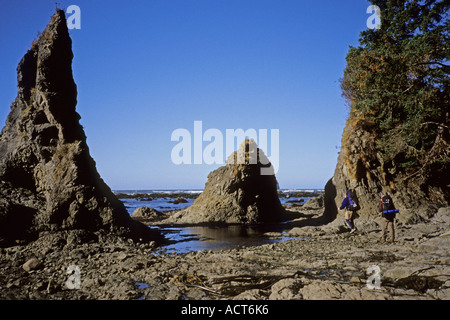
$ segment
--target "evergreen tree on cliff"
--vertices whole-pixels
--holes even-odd
[[[449,127],[449,112],[450,54],[448,5],[446,1],[388,0],[371,0],[372,4],[380,8],[381,25],[375,29],[368,29],[360,33],[359,46],[350,48],[346,58],[347,64],[341,84],[343,95],[350,107],[350,113],[342,140],[341,160],[346,163],[352,179],[358,184],[377,192],[386,191],[396,193],[402,188],[409,188],[413,185],[424,193],[416,196],[423,196],[428,199],[439,198],[438,206],[448,204],[449,196],[449,184],[448,173],[450,168]],[[364,134],[364,148],[355,148],[352,144]],[[408,207],[407,200],[403,199],[404,206]],[[359,137],[354,133],[359,130]]]

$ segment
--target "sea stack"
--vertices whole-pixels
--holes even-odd
[[[209,174],[204,190],[190,207],[179,212],[164,222],[184,224],[223,223],[234,224],[254,224],[276,222],[283,220],[285,212],[278,197],[277,190],[277,182],[272,166],[262,150],[258,148],[254,140],[247,139],[240,145],[239,149],[231,154],[228,158],[225,166],[220,167]]]
[[[152,233],[143,225],[131,219],[124,206],[115,196],[97,172],[95,162],[90,156],[84,131],[79,122],[80,117],[75,108],[77,103],[77,88],[74,82],[72,72],[72,42],[69,35],[64,10],[57,10],[47,27],[23,57],[17,68],[18,95],[12,105],[4,127],[0,135],[0,238],[3,243],[10,243],[18,240],[27,241],[35,239],[43,232],[82,229],[90,231],[104,230],[118,235],[147,241],[159,239],[159,235]]]

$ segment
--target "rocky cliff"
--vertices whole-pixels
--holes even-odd
[[[146,227],[132,220],[123,205],[114,195],[98,174],[94,160],[90,156],[84,131],[79,122],[80,117],[75,108],[77,103],[77,88],[74,82],[72,72],[72,43],[68,32],[64,11],[57,10],[45,30],[23,57],[17,68],[18,95],[12,105],[4,127],[0,135],[0,236],[6,243],[16,240],[29,240],[36,239],[41,231],[49,231],[83,229],[93,231],[102,229],[117,234],[138,239],[159,239],[158,235],[150,233]]]
[[[404,222],[415,222],[428,219],[441,207],[448,205],[450,198],[450,112],[448,49],[449,43],[448,26],[442,23],[448,17],[448,8],[440,1],[429,1],[422,3],[415,1],[379,1],[371,0],[372,4],[378,5],[382,13],[379,28],[362,30],[359,36],[358,45],[349,47],[346,57],[346,66],[340,81],[343,97],[349,108],[349,115],[342,137],[341,149],[334,175],[328,186],[333,198],[328,204],[328,214],[342,200],[346,189],[354,189],[362,210],[358,211],[361,216],[375,216],[381,193],[386,192],[392,196],[394,203],[399,210],[398,219]]]
[[[358,215],[365,217],[373,217],[379,214],[377,210],[381,194],[388,193],[392,196],[394,204],[401,212],[396,216],[401,221],[407,223],[427,219],[438,211],[440,207],[448,206],[450,196],[449,191],[449,182],[448,177],[432,173],[432,168],[427,174],[428,178],[426,180],[419,170],[411,172],[397,164],[398,157],[402,157],[404,150],[398,147],[398,153],[388,161],[381,156],[376,144],[377,134],[370,122],[355,119],[351,114],[342,134],[342,146],[338,158],[334,175],[327,184],[325,188],[325,216],[330,220],[334,219],[347,189],[352,189],[360,208]],[[434,144],[435,152],[448,152],[448,144],[443,132],[442,135],[438,135]]]
[[[262,169],[270,170],[271,165],[268,159],[253,140],[245,140],[238,149],[229,156],[225,165],[215,170],[209,174],[204,190],[189,208],[183,210],[169,219],[171,223],[232,223],[249,224],[281,221],[285,213],[277,194],[277,181],[272,169],[272,174],[261,174],[265,173]]]

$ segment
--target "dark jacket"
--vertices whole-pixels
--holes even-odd
[[[378,207],[378,211],[381,212],[383,217],[389,220],[393,220],[395,217],[396,216],[395,213],[391,213],[387,214],[383,213],[383,211],[393,210],[396,208],[395,207],[392,200],[392,198],[388,195],[387,194],[383,196],[380,203]]]

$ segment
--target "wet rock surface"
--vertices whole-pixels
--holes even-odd
[[[289,240],[258,246],[219,250],[204,250],[178,254],[156,247],[154,243],[140,244],[99,231],[92,234],[82,230],[68,232],[70,236],[56,233],[43,234],[38,240],[27,245],[20,245],[1,249],[0,253],[0,299],[121,299],[178,300],[255,299],[259,300],[324,299],[354,299],[358,300],[387,299],[450,299],[450,208],[443,208],[425,223],[409,225],[397,225],[397,242],[393,244],[381,243],[379,221],[357,219],[358,232],[352,235],[343,227],[341,217],[326,225],[295,226],[287,234],[293,238]],[[323,214],[323,209],[305,212],[301,222],[310,221]],[[40,262],[38,267],[27,272],[22,266],[31,259],[36,259]],[[69,266],[76,266],[79,271],[79,289],[74,288],[75,272],[68,273]],[[380,269],[379,288],[373,288],[376,284],[376,274],[368,271],[370,266],[376,266]]]

